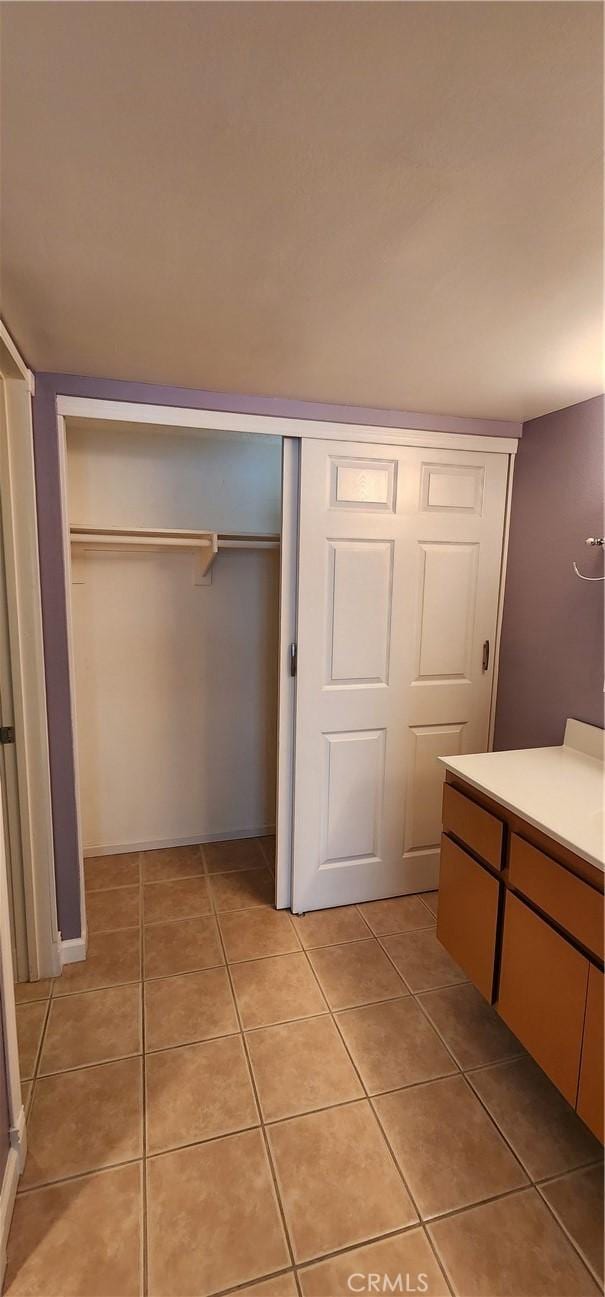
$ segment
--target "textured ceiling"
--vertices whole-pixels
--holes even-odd
[[[33,368],[208,388],[463,415],[524,419],[602,391],[602,9],[598,3],[85,3],[34,3],[3,4],[2,309],[6,322]]]

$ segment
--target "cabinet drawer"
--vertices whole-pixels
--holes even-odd
[[[602,1144],[604,1139],[604,973],[591,964],[589,971],[588,992],[581,1061],[577,1109],[578,1113]]]
[[[441,850],[437,936],[453,958],[490,1003],[493,999],[496,933],[500,883],[448,837],[443,835]]]
[[[516,834],[512,834],[509,861],[509,884],[518,890],[597,957],[603,958],[603,895]]]
[[[483,860],[498,870],[502,867],[503,823],[492,814],[446,783],[443,794],[443,830],[461,841]]]
[[[499,992],[497,1008],[502,1018],[571,1104],[576,1105],[589,965],[587,959],[510,891],[506,896]]]

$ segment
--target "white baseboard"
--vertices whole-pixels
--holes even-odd
[[[87,952],[87,933],[77,938],[62,940],[60,944],[61,962],[62,966],[68,964],[85,960]]]
[[[3,1286],[7,1257],[7,1245],[20,1173],[20,1155],[17,1147],[10,1147],[9,1149],[0,1192],[0,1286]]]
[[[83,852],[84,857],[124,854],[139,851],[154,850],[173,847],[195,845],[205,843],[271,835],[275,833],[275,826],[262,825],[248,828],[193,835],[188,837],[163,839],[101,845],[85,846]]]

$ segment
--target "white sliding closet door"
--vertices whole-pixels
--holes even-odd
[[[430,889],[437,883],[442,771],[437,756],[485,749],[487,745],[508,466],[507,455],[303,440],[301,467],[293,907],[296,912]],[[489,641],[489,662],[485,667],[485,641]]]

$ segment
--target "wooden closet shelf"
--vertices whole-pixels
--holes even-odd
[[[70,539],[72,548],[78,547],[83,553],[102,551],[108,553],[159,553],[164,551],[189,552],[195,556],[195,584],[208,583],[210,570],[218,552],[222,549],[280,549],[280,534],[256,533],[220,533],[212,531],[191,530],[94,527],[74,524],[70,528]]]

